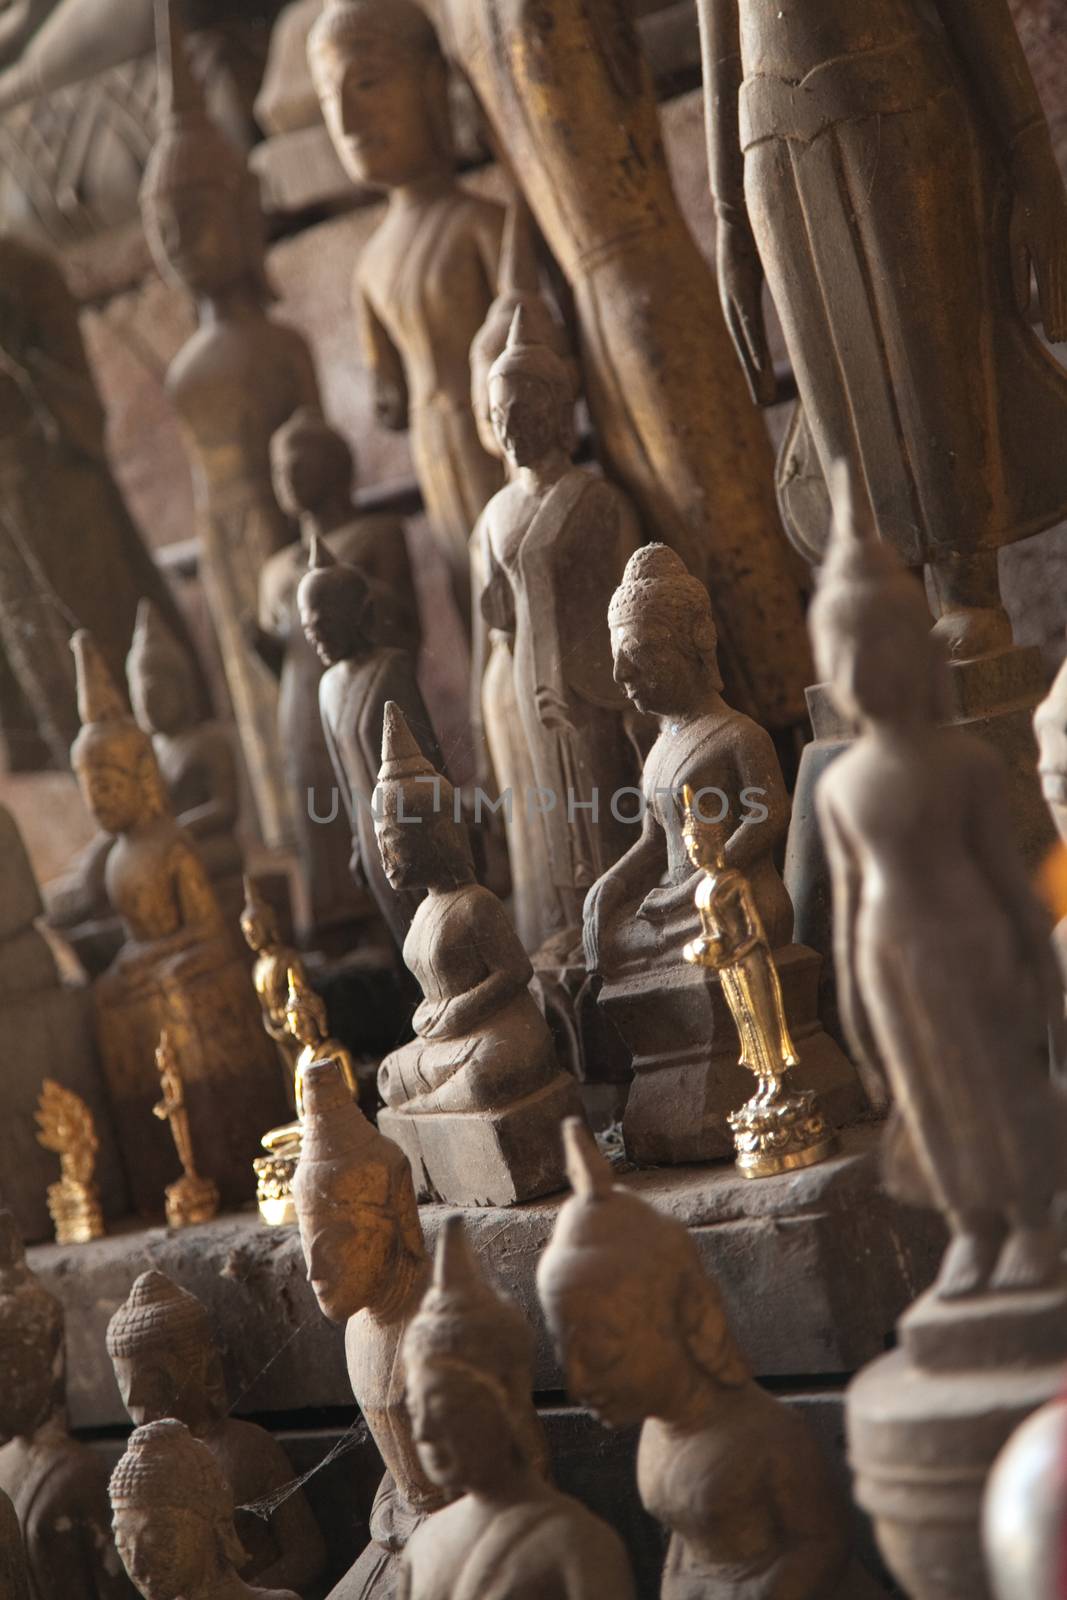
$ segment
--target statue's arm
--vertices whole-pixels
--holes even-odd
[[[416,1016],[417,1030],[423,1038],[456,1038],[475,1026],[527,989],[532,976],[531,963],[497,897],[488,891],[473,891],[466,939],[483,963],[485,976],[464,992],[437,1005],[431,1015]]]
[[[470,566],[472,593],[472,637],[470,693],[470,714],[473,749],[475,783],[484,791],[497,795],[497,786],[486,737],[482,699],[483,683],[489,652],[489,620],[486,615],[485,602],[494,565],[485,509],[482,511],[472,533],[470,544]]]
[[[769,406],[776,401],[777,387],[762,311],[763,271],[746,209],[744,191],[744,156],[740,146],[739,97],[743,74],[740,41],[739,0],[698,0],[704,91],[709,177],[717,221],[717,270],[720,295],[727,326],[756,404]]]
[[[855,963],[856,935],[861,883],[859,868],[847,836],[835,815],[825,779],[816,792],[816,812],[830,871],[833,912],[833,951],[841,1017],[865,1091],[873,1108],[884,1109],[888,1103],[886,1076],[857,978]]]
[[[1010,230],[1014,287],[1019,311],[1026,312],[1030,299],[1030,264],[1034,266],[1045,333],[1054,342],[1067,339],[1067,198],[1054,153],[1050,131],[1007,0],[986,0],[979,6],[971,0],[936,0],[938,12],[974,91],[998,135],[1007,156],[1015,198]]]
[[[474,231],[480,261],[484,275],[487,298],[486,311],[497,292],[502,244],[506,214],[502,208],[494,205],[491,209],[484,206],[479,206]]]
[[[733,778],[736,792],[729,796],[730,803],[739,809],[742,820],[726,842],[725,855],[728,865],[743,872],[777,848],[785,839],[789,825],[791,805],[778,758],[769,734],[757,724],[751,722],[736,748]]]
[[[593,1524],[560,1541],[559,1547],[565,1562],[563,1574],[563,1593],[567,1600],[633,1600],[635,1592],[632,1572],[626,1550],[617,1534],[609,1526]]]
[[[405,431],[408,426],[408,387],[402,359],[378,315],[367,291],[357,279],[354,289],[354,299],[364,357],[374,385],[376,419],[380,425],[392,431]]]
[[[298,1487],[276,1507],[270,1518],[271,1531],[280,1551],[279,1559],[267,1569],[257,1574],[255,1581],[259,1589],[293,1590],[301,1594],[314,1584],[326,1563],[326,1549],[323,1537],[303,1490]],[[294,1474],[289,1458],[270,1434],[256,1442],[263,1454],[265,1492],[277,1491],[293,1482]]]
[[[772,1514],[782,1546],[781,1555],[761,1580],[752,1600],[793,1600],[800,1595],[828,1595],[836,1593],[848,1561],[848,1543],[845,1531],[846,1509],[836,1494],[830,1492],[822,1462],[809,1462],[810,1471],[805,1472],[803,1458],[799,1463],[789,1449],[789,1442],[783,1438],[774,1445],[769,1475],[773,1500]]]
[[[202,788],[210,797],[202,803],[180,814],[176,819],[181,827],[195,837],[201,837],[231,829],[236,825],[239,812],[239,793],[237,771],[233,748],[224,729],[218,727],[211,738],[205,740],[206,746],[201,759],[204,776]]]
[[[212,935],[222,930],[223,924],[219,903],[201,858],[193,845],[183,843],[177,855],[175,885],[181,916],[181,930],[172,937],[176,947],[185,946],[190,929]]]
[[[638,900],[654,889],[666,868],[666,854],[664,836],[649,806],[645,806],[639,838],[593,885],[586,896],[583,909],[583,944],[587,968],[591,972],[600,971],[600,955],[607,926],[624,903]]]

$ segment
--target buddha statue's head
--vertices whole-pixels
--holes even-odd
[[[142,1273],[134,1283],[129,1295],[110,1320],[105,1341],[121,1397],[133,1423],[138,1426],[172,1416],[197,1433],[210,1423],[225,1416],[228,1407],[221,1362],[207,1313],[200,1301],[156,1270]]]
[[[301,624],[307,639],[325,666],[361,655],[373,646],[372,609],[368,585],[362,573],[355,566],[337,561],[324,540],[312,535],[307,569],[298,586],[297,601]]]
[[[289,517],[300,518],[308,514],[316,516],[335,507],[350,510],[355,481],[355,466],[353,452],[347,440],[326,422],[319,411],[312,407],[301,407],[271,436],[270,453],[273,488],[280,507]]]
[[[544,1447],[530,1400],[534,1345],[532,1331],[518,1309],[488,1284],[470,1250],[460,1215],[448,1216],[437,1240],[432,1282],[404,1336],[402,1351],[406,1378],[406,1400],[419,1460],[428,1479],[449,1495],[493,1489],[519,1464],[544,1466]]]
[[[489,413],[499,452],[513,469],[537,464],[559,448],[569,457],[574,446],[574,368],[547,343],[539,341],[534,312],[521,305],[513,317],[505,349],[489,369],[488,382]]]
[[[308,39],[308,62],[328,130],[343,167],[354,182],[390,189],[402,187],[453,170],[453,156],[446,67],[434,30],[415,0],[328,0]]]
[[[233,1495],[228,1481],[210,1450],[177,1419],[167,1418],[138,1427],[129,1437],[126,1451],[112,1474],[109,1489],[116,1546],[130,1579],[146,1600],[206,1600],[223,1591],[231,1595],[237,1572],[247,1565],[248,1557],[235,1532]]]
[[[76,663],[78,706],[82,727],[71,749],[71,762],[86,804],[104,833],[119,834],[166,811],[168,804],[150,736],[137,726],[124,704],[90,633],[78,629],[71,641]]]
[[[615,680],[639,710],[660,717],[683,711],[701,694],[723,688],[717,657],[717,633],[708,592],[704,585],[690,574],[680,556],[664,544],[648,544],[629,558],[622,581],[612,596],[608,612]]]
[[[940,643],[932,632],[929,608],[920,582],[903,566],[894,550],[878,537],[865,488],[857,490],[844,463],[837,463],[829,476],[834,518],[826,556],[819,571],[817,591],[808,616],[819,679],[828,682],[840,713],[852,720],[868,719],[893,723],[931,720],[939,715],[947,694],[946,669]]]
[[[198,697],[192,662],[162,618],[155,603],[143,597],[138,606],[135,629],[126,664],[127,683],[135,719],[145,732],[173,735],[194,725],[198,714]]]
[[[258,953],[280,942],[277,919],[273,908],[260,891],[254,880],[247,873],[243,879],[245,902],[240,915],[241,932],[249,948]]]
[[[309,1065],[303,1077],[303,1135],[300,1157],[292,1184],[308,1278],[324,1316],[341,1324],[365,1308],[385,1312],[409,1287],[426,1257],[410,1166],[400,1148],[377,1131],[355,1104],[336,1060]]]
[[[649,1417],[676,1419],[684,1415],[692,1397],[740,1387],[748,1380],[748,1369],[734,1341],[717,1288],[704,1271],[686,1227],[613,1184],[611,1170],[584,1124],[573,1117],[564,1124],[568,1174],[574,1193],[562,1208],[537,1270],[538,1291],[548,1325],[561,1356],[570,1393],[610,1427],[629,1427]]]
[[[325,1041],[329,1034],[327,1008],[322,998],[307,982],[299,968],[290,968],[288,972],[288,990],[285,1013],[286,1026],[292,1037],[305,1047],[313,1047]]]
[[[390,884],[396,891],[454,887],[474,880],[473,860],[466,824],[456,821],[456,794],[448,780],[439,774],[423,754],[396,702],[389,701],[384,708],[382,762],[374,795],[375,831],[385,873]]]
[[[23,1245],[11,1213],[0,1211],[0,1442],[31,1435],[64,1406],[64,1325],[62,1309],[57,1299],[47,1291],[27,1266]]]
[[[566,331],[541,291],[537,257],[536,232],[528,208],[520,195],[514,196],[507,211],[498,272],[497,293],[470,347],[471,392],[472,406],[482,447],[492,457],[503,457],[504,452],[493,423],[489,381],[490,371],[506,349],[517,312],[523,311],[524,340],[531,345],[548,348],[568,369],[572,394],[578,394],[577,372]],[[568,423],[573,419],[573,405],[568,412]]]
[[[146,165],[140,192],[142,219],[153,258],[164,277],[196,296],[211,296],[247,280],[262,300],[271,297],[264,266],[264,228],[257,184],[241,154],[208,115],[200,85],[190,71],[183,37],[175,16],[175,0],[155,0],[161,105],[159,131]]]

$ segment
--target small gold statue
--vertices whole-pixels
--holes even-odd
[[[99,1143],[91,1111],[80,1096],[51,1079],[44,1079],[36,1115],[39,1144],[61,1156],[61,1175],[59,1181],[48,1188],[48,1206],[55,1228],[57,1242],[61,1244],[86,1243],[104,1236],[105,1230],[98,1187],[94,1180],[95,1161]]]
[[[684,841],[691,863],[704,874],[694,895],[703,933],[683,947],[685,961],[716,970],[741,1041],[740,1063],[756,1075],[759,1086],[755,1095],[728,1119],[734,1134],[738,1170],[748,1178],[771,1176],[818,1163],[832,1153],[836,1143],[811,1090],[787,1091],[784,1078],[799,1060],[786,1020],[780,980],[757,906],[744,875],[726,864],[721,828],[701,822],[694,808],[693,792],[687,784],[683,788],[685,811]]]
[[[253,969],[253,982],[261,1010],[264,1029],[277,1046],[280,1055],[289,1071],[295,1072],[299,1046],[287,1029],[285,1014],[288,992],[288,975],[291,970],[303,970],[297,951],[282,941],[274,909],[261,892],[254,879],[246,874],[244,878],[245,903],[240,915],[240,927],[244,940],[256,957]]]
[[[296,1058],[294,1084],[297,1121],[270,1130],[262,1136],[261,1143],[267,1154],[254,1160],[253,1167],[257,1176],[257,1201],[262,1218],[270,1227],[295,1223],[297,1219],[290,1185],[302,1147],[303,1093],[304,1072],[311,1064],[326,1060],[336,1061],[353,1102],[359,1100],[359,1092],[354,1059],[346,1047],[328,1034],[328,1021],[325,1003],[308,982],[302,963],[296,957],[288,972],[288,990],[283,1012],[287,1037],[298,1054]]]
[[[214,1182],[199,1175],[196,1169],[183,1079],[169,1029],[163,1028],[155,1055],[163,1097],[153,1108],[154,1116],[168,1122],[183,1171],[183,1176],[167,1187],[165,1193],[166,1222],[174,1229],[212,1220],[219,1210],[219,1192]]]

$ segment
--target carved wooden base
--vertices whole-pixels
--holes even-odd
[[[571,1076],[561,1073],[545,1088],[496,1112],[416,1115],[383,1107],[377,1119],[380,1131],[401,1146],[411,1163],[419,1200],[434,1199],[459,1206],[507,1206],[555,1192],[565,1185],[560,1125],[564,1117],[583,1114],[577,1086]]]
[[[735,1026],[715,973],[680,962],[675,967],[604,983],[599,1004],[632,1052],[634,1076],[622,1124],[628,1157],[639,1164],[669,1164],[732,1158],[735,1140],[727,1119],[750,1099],[755,1084],[751,1073],[738,1063],[739,1043]],[[812,1090],[831,1129],[855,1121],[867,1108],[855,1071],[838,1045],[824,1031],[816,1013],[820,960],[814,951],[796,944],[776,953],[787,1017],[802,1062],[789,1088]]]
[[[990,1600],[979,1532],[983,1488],[991,1464],[1013,1430],[1030,1413],[1060,1391],[1067,1350],[1067,1286],[1044,1291],[981,1296],[947,1303],[926,1293],[899,1322],[900,1348],[870,1364],[851,1384],[847,1397],[848,1436],[857,1501],[873,1518],[878,1542],[888,1566],[911,1600]]]

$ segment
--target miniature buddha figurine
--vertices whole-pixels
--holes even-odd
[[[30,1581],[22,1535],[17,1516],[8,1495],[0,1491],[0,1592],[9,1600],[31,1600],[29,1585]]]
[[[333,1600],[390,1600],[396,1593],[398,1556],[419,1521],[443,1505],[446,1495],[427,1475],[419,1459],[405,1402],[402,1341],[430,1277],[409,1162],[400,1149],[376,1130],[353,1101],[335,1062],[320,1062],[308,1068],[304,1085],[305,1113],[301,1154],[292,1186],[309,1281],[325,1317],[346,1328],[345,1345],[352,1392],[387,1468],[370,1519],[371,1542],[333,1593]]]
[[[1003,768],[987,745],[960,729],[938,727],[947,675],[939,642],[931,636],[923,591],[868,518],[854,515],[846,478],[835,484],[836,520],[811,619],[817,661],[841,712],[859,726],[858,738],[825,772],[815,797],[833,885],[839,1004],[854,1052],[889,1083],[895,1108],[886,1146],[888,1183],[896,1196],[941,1210],[952,1234],[935,1289],[941,1299],[1040,1288],[1058,1277],[1058,1242],[1049,1211],[1057,1181],[1060,1116],[1048,1076],[1048,1027],[1059,1059],[1064,1060],[1064,994],[1050,939],[1051,923],[1032,892],[1008,817]]]
[[[325,1002],[308,982],[302,968],[296,967],[288,972],[288,990],[285,1014],[287,1030],[300,1047],[295,1070],[295,1100],[298,1117],[303,1117],[303,1079],[309,1067],[319,1061],[332,1060],[338,1064],[347,1087],[354,1100],[360,1097],[355,1061],[351,1053],[341,1042],[330,1035]]]
[[[87,1243],[105,1235],[99,1187],[93,1179],[99,1142],[92,1114],[80,1095],[47,1077],[42,1084],[37,1116],[39,1145],[60,1155],[61,1173],[59,1181],[48,1187],[48,1202],[55,1229],[56,1242],[60,1244]]]
[[[54,258],[12,233],[0,233],[0,498],[5,514],[0,533],[0,645],[18,692],[4,691],[3,717],[12,771],[48,761],[65,771],[77,723],[74,680],[66,644],[72,625],[93,630],[111,674],[119,681],[140,598],[150,596],[188,650],[191,646],[174,598],[134,525],[109,467],[105,446],[106,421],[87,356],[74,299]],[[204,715],[208,701],[205,684],[192,657],[196,715]]]
[[[151,1117],[159,1086],[153,1058],[162,1028],[169,1028],[185,1082],[189,1116],[201,1172],[218,1184],[223,1201],[238,1202],[248,1195],[252,1156],[273,1108],[284,1114],[284,1094],[258,1017],[253,990],[226,929],[216,897],[195,846],[170,815],[152,742],[128,715],[89,635],[82,631],[73,638],[82,729],[70,754],[87,806],[102,829],[116,837],[106,865],[107,899],[125,926],[126,940],[109,969],[95,982],[94,993],[101,1058],[114,1106],[116,1125],[136,1207],[152,1215],[167,1179],[177,1175],[175,1154],[163,1125]]]
[[[781,983],[760,915],[743,874],[726,865],[721,832],[697,819],[693,793],[687,784],[682,788],[685,811],[684,837],[690,861],[703,874],[694,895],[702,932],[682,950],[685,961],[717,972],[741,1043],[740,1063],[757,1077],[757,1089],[749,1102],[727,1118],[734,1133],[738,1171],[750,1178],[772,1176],[818,1163],[834,1152],[835,1142],[811,1090],[793,1091],[785,1086],[800,1061],[786,1018]]]
[[[562,1181],[562,1166],[551,1135],[560,1118],[580,1109],[575,1081],[559,1070],[550,1031],[529,990],[533,967],[496,895],[476,883],[466,825],[456,820],[455,791],[424,757],[395,702],[386,706],[375,825],[386,876],[396,888],[423,891],[404,945],[404,961],[418,981],[424,997],[412,1020],[416,1038],[386,1056],[379,1067],[380,1126],[411,1158],[417,1187],[452,1204],[511,1204],[553,1191]]]
[[[354,287],[366,362],[374,381],[378,418],[386,428],[410,428],[412,453],[430,527],[449,566],[454,597],[465,620],[471,614],[467,543],[480,511],[503,480],[500,465],[482,448],[471,408],[469,350],[494,294],[503,222],[500,205],[465,192],[456,182],[445,68],[434,32],[413,0],[329,0],[309,37],[308,60],[327,126],[342,164],[352,180],[388,191],[386,216],[361,252]]]
[[[287,1081],[294,1081],[300,1046],[289,1031],[286,1020],[286,1009],[291,971],[305,976],[302,960],[296,950],[281,940],[276,913],[257,886],[255,880],[246,874],[243,880],[245,900],[240,919],[241,932],[250,950],[254,952],[253,983],[260,1004],[263,1027],[275,1044],[287,1072]]]
[[[261,567],[293,534],[271,487],[269,448],[273,432],[301,406],[320,403],[312,360],[302,336],[266,315],[270,292],[263,265],[263,227],[256,188],[242,157],[205,113],[201,92],[191,75],[169,0],[156,0],[162,95],[161,128],[143,177],[141,204],[146,233],[160,271],[194,298],[200,327],[170,365],[166,387],[180,424],[192,471],[206,589],[261,827],[268,845],[285,842],[290,810],[277,743],[276,689],[247,644],[245,619],[255,616]]]
[[[437,27],[443,49],[472,83],[498,145],[573,293],[586,396],[605,467],[639,507],[647,533],[672,545],[713,594],[732,702],[775,730],[804,720],[804,686],[812,681],[799,590],[774,510],[769,443],[731,362],[713,274],[699,252],[672,189],[652,81],[629,7],[571,0],[419,0]]]
[[[846,1508],[803,1417],[755,1383],[729,1326],[717,1285],[706,1274],[685,1226],[613,1184],[611,1170],[584,1126],[572,1120],[564,1126],[568,1173],[575,1194],[562,1208],[536,1274],[541,1305],[564,1366],[569,1393],[613,1429],[642,1424],[637,1457],[638,1487],[644,1505],[671,1533],[660,1591],[661,1600],[748,1600],[771,1595],[787,1600],[844,1600],[865,1591],[850,1581]]]
[[[975,7],[960,0],[803,0],[782,13],[758,0],[700,0],[711,182],[718,218],[718,279],[728,325],[758,401],[773,404],[776,389],[759,301],[765,277],[779,315],[801,400],[778,457],[778,496],[791,538],[811,560],[823,555],[830,516],[828,473],[838,458],[869,488],[878,535],[911,567],[929,567],[938,596],[939,630],[953,655],[964,660],[1011,645],[1011,629],[997,589],[997,548],[1059,522],[1067,510],[1067,461],[1059,447],[1067,417],[1067,376],[1043,347],[1028,318],[1032,263],[1044,329],[1053,342],[1067,338],[1067,201],[1041,107],[1006,0]]]
[[[111,1476],[109,1489],[115,1541],[127,1573],[145,1600],[165,1595],[191,1600],[300,1600],[291,1589],[253,1587],[240,1575],[247,1554],[235,1530],[233,1497],[225,1476],[209,1450],[179,1420],[167,1418],[145,1424],[130,1435],[127,1448]]]
[[[219,1208],[219,1190],[212,1180],[202,1177],[197,1168],[183,1078],[169,1030],[164,1028],[154,1055],[163,1096],[153,1107],[154,1117],[168,1124],[182,1168],[182,1175],[165,1189],[165,1214],[169,1228],[179,1228],[210,1221],[216,1216]]]
[[[403,1340],[407,1395],[417,1449],[427,1473],[454,1500],[415,1531],[403,1554],[398,1594],[404,1600],[459,1600],[527,1596],[541,1600],[629,1600],[634,1591],[625,1549],[613,1529],[547,1482],[536,1452],[541,1440],[529,1438],[527,1397],[532,1383],[533,1335],[521,1312],[489,1286],[469,1249],[461,1216],[448,1217],[438,1237],[433,1280]]]
[[[419,897],[396,891],[384,874],[374,836],[371,802],[377,779],[386,701],[392,700],[401,705],[427,756],[440,771],[444,763],[416,678],[413,660],[407,652],[377,642],[374,629],[372,596],[368,581],[356,567],[335,560],[327,546],[313,537],[308,569],[297,590],[302,628],[326,669],[318,687],[322,727],[353,838],[350,865],[355,882],[368,886],[398,946],[402,946]]]
[[[351,833],[344,810],[334,804],[336,780],[319,721],[318,692],[324,666],[300,626],[297,591],[313,536],[339,560],[355,565],[370,582],[374,597],[374,626],[379,642],[418,654],[420,633],[413,578],[402,521],[390,515],[357,515],[353,509],[354,463],[350,444],[311,407],[303,407],[272,436],[270,451],[273,485],[280,507],[299,524],[301,538],[267,560],[260,575],[257,650],[279,678],[278,741],[286,764],[287,782],[293,798],[297,840],[311,905],[311,920],[317,931],[353,918],[360,906],[347,872]]]
[[[788,1019],[805,1037],[803,1086],[834,1096],[825,1106],[835,1122],[863,1107],[850,1064],[818,1025],[810,979],[820,962],[814,952],[792,944],[793,910],[776,862],[789,820],[789,800],[774,745],[765,730],[726,703],[717,658],[717,634],[708,592],[666,545],[654,544],[636,551],[610,604],[608,617],[615,678],[637,709],[657,718],[660,732],[644,763],[640,833],[625,854],[596,881],[584,904],[584,939],[587,968],[605,979],[599,999],[633,1054],[636,1075],[623,1122],[632,1159],[657,1162],[702,1159],[733,1153],[727,1115],[748,1098],[752,1087],[738,1063],[737,1038],[717,975],[685,964],[683,948],[702,932],[694,895],[700,878],[686,851],[683,787],[691,788],[699,818],[719,831],[726,867],[742,872],[783,980]]]
[[[122,1400],[136,1428],[168,1418],[177,1418],[210,1453],[214,1470],[223,1474],[237,1508],[254,1505],[293,1482],[294,1472],[286,1453],[265,1428],[230,1416],[220,1356],[207,1311],[199,1300],[155,1270],[141,1273],[107,1326],[107,1347]],[[242,1580],[264,1588],[295,1588],[301,1595],[319,1577],[325,1558],[324,1543],[302,1490],[296,1489],[279,1502],[269,1518],[238,1509],[234,1527],[247,1556],[237,1567]]]
[[[582,903],[589,888],[625,849],[628,831],[609,802],[631,782],[634,759],[623,716],[627,698],[612,680],[609,631],[588,621],[602,615],[640,536],[637,520],[627,501],[606,481],[572,464],[574,391],[572,369],[549,346],[534,341],[526,308],[518,308],[505,350],[488,373],[491,419],[513,477],[486,508],[479,526],[486,586],[480,603],[488,626],[509,638],[513,678],[510,684],[494,675],[483,689],[483,722],[494,769],[501,783],[528,768],[541,799],[538,804],[525,784],[513,796],[507,828],[519,870],[514,876],[517,921],[532,952],[550,939],[579,944]]]
[[[66,1421],[63,1313],[59,1304],[30,1271],[10,1214],[1,1212],[0,1225],[0,1491],[11,1499],[23,1531],[32,1600],[133,1600],[109,1533],[106,1466],[98,1452],[72,1438]]]

